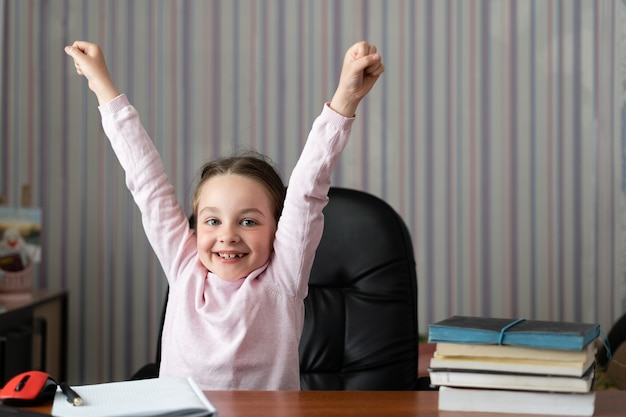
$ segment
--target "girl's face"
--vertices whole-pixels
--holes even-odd
[[[272,252],[276,226],[274,215],[274,208],[263,185],[256,181],[240,175],[228,174],[213,177],[203,184],[199,195],[196,232],[199,257],[204,266],[223,280],[234,281],[244,277],[267,262]]]

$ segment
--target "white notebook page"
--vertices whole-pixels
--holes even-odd
[[[52,416],[63,417],[83,417],[146,416],[160,414],[165,412],[186,409],[206,409],[215,414],[216,410],[203,393],[192,378],[155,378],[149,379],[77,386],[71,386],[83,400],[83,406],[74,406],[68,402],[66,397],[59,388],[55,396],[52,411]]]

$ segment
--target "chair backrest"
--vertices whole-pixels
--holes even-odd
[[[311,273],[308,296],[305,300],[305,322],[300,347],[301,388],[307,390],[404,390],[417,389],[418,350],[417,284],[414,254],[410,235],[404,222],[391,206],[377,197],[361,191],[332,187],[329,193],[329,203],[324,210],[325,227]]]

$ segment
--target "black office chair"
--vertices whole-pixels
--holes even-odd
[[[329,203],[324,211],[325,227],[311,273],[308,296],[305,300],[305,324],[300,346],[301,388],[307,390],[417,390],[418,347],[417,284],[414,254],[410,235],[401,217],[384,201],[368,193],[344,188],[330,188]]]
[[[169,294],[169,286],[166,292],[165,299],[161,315],[159,331],[157,342],[157,348],[155,360],[156,361],[148,363],[143,366],[132,375],[130,379],[133,380],[137,380],[155,378],[159,376],[159,370],[161,359],[161,352],[163,327]]]
[[[303,390],[408,390],[428,388],[428,382],[418,381],[418,349],[417,282],[413,247],[407,227],[398,214],[384,201],[370,194],[355,190],[332,187],[329,192],[329,203],[324,210],[325,227],[312,269],[308,296],[305,300],[305,321],[300,347],[301,386]],[[160,340],[159,336],[156,363],[146,365],[131,378],[158,377],[158,364],[160,360]]]

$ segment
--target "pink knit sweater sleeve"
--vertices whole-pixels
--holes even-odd
[[[341,154],[347,143],[354,118],[346,118],[334,112],[326,103],[320,115],[314,122],[301,155],[290,177],[283,212],[279,222],[274,245],[275,255],[271,266],[275,271],[272,275],[281,279],[287,293],[301,299],[306,298],[310,272],[314,258],[323,230],[323,218],[322,211],[328,201],[327,195],[331,184],[331,174]]]
[[[188,216],[183,210],[176,197],[174,188],[169,182],[159,154],[148,134],[142,125],[136,109],[130,105],[126,96],[122,94],[110,102],[100,107],[103,127],[114,151],[126,175],[126,184],[140,210],[145,233],[170,282],[178,276],[181,268],[195,258],[196,251],[195,238],[188,225]]]

